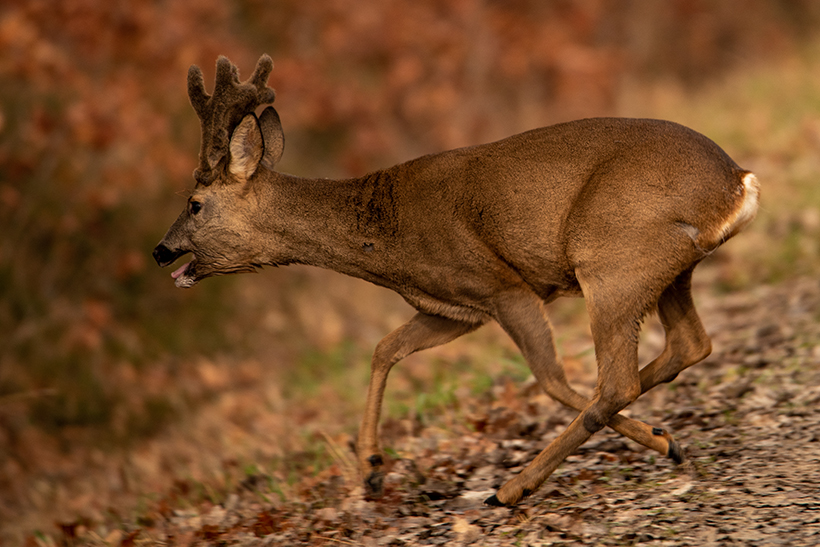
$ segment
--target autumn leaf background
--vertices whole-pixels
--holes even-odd
[[[436,151],[494,140],[520,131],[581,117],[608,115],[659,117],[679,121],[710,136],[763,181],[763,209],[751,231],[708,260],[696,281],[702,293],[742,291],[815,273],[820,259],[820,70],[820,5],[812,1],[736,0],[615,1],[440,0],[392,1],[131,0],[6,0],[0,7],[0,544],[61,536],[54,523],[102,522],[130,518],[173,484],[197,499],[217,499],[227,477],[249,475],[263,466],[285,494],[303,477],[340,463],[330,449],[354,437],[367,380],[369,352],[380,338],[410,316],[412,310],[392,293],[333,273],[298,267],[268,270],[261,275],[211,279],[186,292],[174,288],[167,271],[156,268],[149,253],[184,204],[199,148],[199,124],[187,100],[185,73],[191,64],[201,65],[210,88],[217,55],[227,55],[247,76],[262,52],[275,59],[271,81],[287,142],[281,170],[303,176],[348,177]],[[387,416],[399,424],[457,405],[461,397],[505,397],[507,382],[527,381],[526,367],[500,331],[489,327],[459,343],[411,358],[391,379]],[[594,381],[594,362],[580,301],[554,306],[556,329],[573,333],[560,341],[569,372],[581,383]]]

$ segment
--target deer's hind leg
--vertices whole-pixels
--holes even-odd
[[[509,292],[497,300],[497,320],[519,347],[539,384],[545,392],[557,401],[580,412],[588,406],[591,401],[573,389],[567,381],[564,369],[557,354],[553,338],[551,325],[542,300],[529,290],[518,290]],[[616,431],[642,445],[654,450],[679,462],[680,447],[665,431],[642,422],[616,414],[606,424]]]
[[[605,280],[578,272],[578,278],[584,292],[590,317],[598,367],[598,379],[594,396],[574,421],[533,460],[522,472],[502,486],[496,494],[484,502],[490,505],[512,505],[538,488],[564,460],[595,433],[605,426],[624,408],[634,401],[640,394],[640,382],[637,358],[638,333],[643,312],[654,299],[647,291],[638,286],[630,290],[618,285],[618,276]]]
[[[691,277],[694,266],[679,275],[663,292],[658,303],[658,312],[666,334],[666,344],[661,354],[640,371],[641,392],[644,393],[658,384],[672,381],[682,371],[706,358],[711,352],[711,343],[695,309],[691,293]]]
[[[706,358],[711,352],[711,342],[696,312],[691,293],[691,280],[694,264],[678,276],[663,292],[658,302],[658,313],[666,335],[665,347],[660,355],[640,370],[641,395],[658,384],[673,381],[680,372]],[[684,459],[683,451],[679,443],[665,429],[655,428],[654,433],[667,439],[669,444],[668,456],[678,463],[682,463]]]
[[[470,323],[422,313],[417,313],[414,317],[381,340],[374,351],[371,366],[371,374],[367,393],[365,413],[360,428],[357,443],[357,453],[361,475],[364,479],[366,492],[369,497],[378,497],[382,494],[383,474],[381,470],[383,460],[378,440],[378,428],[383,398],[389,371],[395,363],[415,352],[447,343],[478,328],[482,323]]]

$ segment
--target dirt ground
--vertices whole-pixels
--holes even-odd
[[[63,544],[118,545],[340,545],[393,546],[469,544],[478,545],[819,545],[820,537],[820,283],[812,278],[717,298],[698,306],[713,340],[714,354],[667,386],[659,386],[627,409],[629,415],[670,429],[685,448],[686,462],[679,466],[605,429],[570,457],[538,491],[515,508],[490,508],[482,502],[526,464],[574,418],[573,413],[554,404],[533,384],[496,386],[493,405],[479,399],[463,403],[448,427],[416,420],[388,420],[383,427],[384,444],[391,447],[385,497],[378,502],[364,500],[349,446],[327,439],[334,463],[313,476],[301,479],[285,497],[262,473],[249,473],[218,503],[183,504],[185,484],[178,481],[136,521],[125,520],[105,533],[85,531],[81,523],[63,527]]]

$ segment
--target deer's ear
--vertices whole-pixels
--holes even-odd
[[[262,113],[259,119],[259,123],[264,141],[264,153],[261,161],[263,166],[272,171],[274,167],[282,157],[284,146],[284,136],[279,116],[274,107],[267,107]]]
[[[229,170],[240,182],[245,182],[255,173],[262,158],[264,149],[262,135],[256,115],[252,113],[246,115],[234,131],[230,141],[230,157]]]

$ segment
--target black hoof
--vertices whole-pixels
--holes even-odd
[[[506,507],[506,504],[502,503],[497,497],[498,496],[494,495],[489,498],[487,498],[484,502],[485,505],[496,507]]]
[[[382,497],[383,493],[383,488],[384,474],[378,471],[374,471],[369,474],[365,480],[365,487],[366,497],[369,499],[378,499]]]
[[[669,443],[669,448],[667,454],[667,456],[673,460],[677,464],[684,463],[685,459],[681,445],[675,440],[671,440]]]

